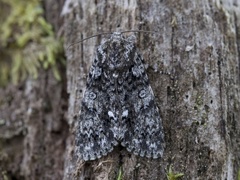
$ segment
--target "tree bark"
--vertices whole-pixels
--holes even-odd
[[[180,179],[215,179],[230,180],[237,179],[240,171],[240,47],[240,1],[235,0],[209,1],[200,1],[172,0],[166,1],[148,0],[136,1],[132,0],[126,1],[121,0],[117,1],[66,0],[62,9],[63,1],[51,1],[44,1],[46,17],[53,25],[54,29],[60,34],[64,30],[67,67],[66,80],[64,76],[66,70],[62,67],[63,82],[58,83],[50,71],[41,71],[37,80],[29,79],[16,86],[12,85],[0,90],[0,179],[121,179],[132,180],[177,179],[181,172],[185,175]],[[105,35],[95,37],[67,48],[70,44],[87,37],[103,32],[112,32],[132,29],[153,31],[156,33],[127,33],[123,35],[136,34],[138,48],[144,58],[147,65],[147,72],[160,112],[163,123],[166,146],[163,157],[156,160],[138,157],[128,152],[123,148],[117,147],[105,157],[94,161],[84,162],[75,154],[74,133],[84,91],[86,84],[86,76],[93,59],[96,45],[100,43],[101,39],[110,37]],[[60,12],[65,21],[63,25],[60,16]]]
[[[83,0],[77,1],[66,0],[63,10],[64,19],[65,43],[67,59],[67,73],[69,100],[69,122],[73,132],[80,108],[86,81],[86,75],[92,62],[96,45],[100,44],[100,39],[107,36],[99,36],[67,48],[72,43],[100,32],[112,32],[126,30],[149,30],[157,33],[137,33],[138,47],[148,65],[147,71],[160,111],[163,122],[166,146],[163,158],[155,160],[137,157],[123,149],[117,148],[107,156],[95,161],[84,162],[74,154],[74,135],[69,138],[68,153],[65,159],[64,179],[116,179],[120,176],[124,179],[167,179],[167,173],[173,176],[180,172],[184,174],[183,179],[236,179],[239,168],[240,158],[240,146],[239,142],[240,132],[239,92],[240,84],[239,62],[240,56],[239,40],[240,14],[239,1],[230,1],[226,0],[221,3],[217,1],[152,1],[148,0],[142,1],[87,1]],[[168,172],[171,165],[173,172]],[[119,175],[121,167],[123,175]]]
[[[62,79],[61,83],[57,81],[52,72],[52,70],[40,70],[37,79],[28,78],[27,80],[16,85],[9,84],[6,88],[0,88],[0,180],[19,180],[58,179],[62,179],[64,166],[64,158],[66,138],[68,137],[69,127],[66,120],[67,102],[65,67],[59,63],[59,68]],[[63,2],[59,1],[54,6],[50,6],[56,1],[45,1],[46,13],[46,17],[52,24],[57,33],[61,25],[60,13],[62,8]]]

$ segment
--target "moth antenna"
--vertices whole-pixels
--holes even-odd
[[[84,41],[94,37],[96,37],[100,35],[108,34],[112,34],[112,32],[102,32],[104,33],[99,33],[85,38],[74,43],[70,44],[67,48],[67,50],[72,46],[83,42]]]
[[[154,33],[158,34],[160,32],[153,31],[139,30],[128,30],[126,31],[121,31],[121,33],[135,32],[139,32],[148,33]]]
[[[95,37],[106,34],[112,34],[112,32],[102,32],[104,33],[99,33],[85,38],[81,40],[71,44],[67,47],[67,50],[72,46],[83,42],[84,41],[89,39]],[[152,31],[138,30],[128,30],[126,31],[120,31],[120,33],[136,32],[151,33],[157,33],[159,32]]]

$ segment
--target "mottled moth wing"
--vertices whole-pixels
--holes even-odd
[[[115,101],[111,98],[114,97],[113,90],[112,90],[114,86],[111,84],[115,83],[108,77],[108,70],[106,62],[100,51],[102,46],[100,45],[97,49],[97,53],[90,69],[88,76],[86,88],[82,102],[78,125],[76,133],[76,140],[77,152],[79,152],[83,160],[94,160],[103,156],[113,150],[113,146],[118,144],[114,136],[117,136],[113,130],[114,126],[113,120],[108,114],[110,103],[111,101]]]
[[[129,74],[128,79],[131,79],[128,86],[132,87],[128,92],[128,98],[125,102],[129,107],[129,114],[126,118],[127,130],[125,134],[121,144],[126,147],[128,151],[133,152],[133,153],[142,157],[155,158],[162,157],[163,153],[164,145],[164,137],[161,119],[159,113],[158,109],[156,105],[155,98],[151,87],[150,87],[148,78],[145,69],[142,57],[136,50],[135,55],[133,59],[133,65],[129,70]]]
[[[156,158],[162,156],[164,145],[162,124],[158,109],[155,102],[154,97],[144,66],[142,56],[136,51],[135,41],[132,37],[124,38],[121,33],[113,33],[111,37],[103,42],[98,46],[95,59],[94,60],[89,73],[86,90],[83,98],[81,112],[79,119],[79,124],[76,135],[76,141],[77,149],[84,160],[93,160],[101,157],[111,151],[115,145],[120,143],[127,148],[127,150],[143,157]]]

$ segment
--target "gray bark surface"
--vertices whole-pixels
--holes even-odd
[[[69,127],[66,121],[67,101],[65,67],[59,63],[59,68],[62,79],[61,83],[57,81],[52,72],[52,70],[40,70],[37,79],[28,78],[27,80],[16,85],[9,84],[6,88],[0,88],[0,180],[36,180],[40,179],[49,180],[55,180],[62,179],[64,166],[64,155],[66,146],[65,142],[69,132]],[[55,30],[58,31],[61,24],[60,17],[63,1],[58,1],[58,5],[53,1],[45,1],[46,13],[46,18],[52,23]],[[54,7],[50,5],[54,3]]]
[[[240,161],[240,145],[238,140],[240,136],[239,105],[240,100],[239,45],[239,33],[240,15],[239,1],[190,1],[104,1],[65,1],[62,13],[64,17],[65,43],[67,59],[67,72],[69,100],[68,119],[74,133],[75,126],[85,88],[86,76],[94,56],[95,47],[99,44],[101,39],[109,37],[105,35],[99,36],[67,48],[72,43],[101,32],[111,32],[136,29],[153,31],[157,33],[137,33],[138,47],[148,65],[147,71],[160,111],[163,122],[166,146],[163,158],[156,160],[137,157],[123,149],[117,148],[107,156],[95,161],[87,162],[81,161],[74,152],[74,135],[69,138],[68,150],[65,162],[65,170],[64,179],[117,179],[121,167],[122,169],[122,179],[167,179],[167,173],[171,165],[174,174],[185,173],[183,179],[236,179]]]

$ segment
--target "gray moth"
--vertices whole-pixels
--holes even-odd
[[[85,161],[98,159],[112,151],[114,147],[120,144],[133,154],[153,159],[162,157],[164,146],[164,135],[161,120],[152,89],[149,84],[149,80],[145,70],[143,58],[138,51],[135,44],[135,36],[131,36],[126,38],[119,32],[115,32],[107,39],[103,40],[96,50],[96,54],[89,72],[86,85],[86,89],[83,98],[80,113],[77,120],[76,138],[75,141],[77,154]]]

